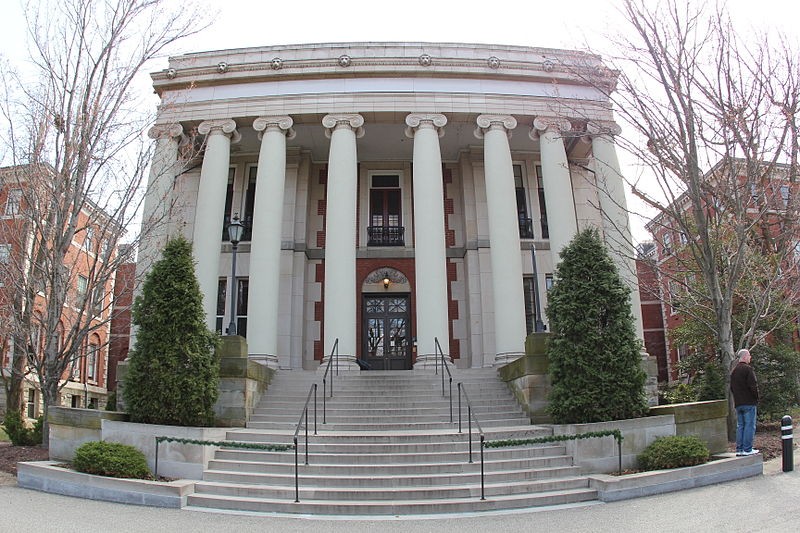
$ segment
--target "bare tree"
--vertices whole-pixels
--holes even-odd
[[[131,252],[136,246],[119,247],[120,242],[136,243],[136,235],[125,236],[125,230],[136,222],[145,193],[147,165],[151,158],[151,143],[143,134],[152,117],[141,110],[153,107],[137,95],[136,84],[146,64],[174,42],[203,28],[195,9],[170,7],[167,0],[63,0],[28,3],[27,15],[33,74],[7,75],[6,98],[0,108],[8,127],[4,138],[13,167],[6,170],[6,187],[19,191],[19,223],[5,226],[4,236],[19,255],[5,265],[6,305],[11,307],[14,359],[10,390],[17,386],[29,368],[42,391],[45,425],[49,406],[58,405],[60,392],[77,363],[84,360],[98,331],[108,327],[115,270],[122,263],[132,261]],[[141,232],[153,231],[160,221],[146,220]],[[9,405],[18,409],[18,389],[9,394]]]
[[[625,0],[622,12],[629,26],[609,49],[615,50],[607,60],[615,70],[575,68],[575,72],[609,97],[625,131],[616,142],[634,156],[642,174],[632,185],[634,194],[658,213],[650,229],[666,228],[675,238],[673,257],[662,272],[681,293],[681,312],[703,323],[725,369],[733,362],[736,350],[764,340],[769,333],[762,328],[767,316],[777,328],[796,318],[798,295],[797,261],[798,225],[798,114],[800,110],[800,66],[796,50],[784,39],[737,33],[723,6],[698,7],[699,3],[671,0],[655,3],[642,0]],[[746,308],[739,324],[732,323],[735,307]],[[779,191],[776,183],[786,184]]]

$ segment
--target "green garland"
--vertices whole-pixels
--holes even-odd
[[[526,439],[511,439],[490,441],[484,442],[484,447],[489,448],[498,448],[514,446],[518,446],[532,444],[539,444],[555,442],[561,442],[571,440],[575,440],[613,436],[617,442],[621,442],[623,438],[621,431],[617,429],[612,430],[606,430],[570,435],[557,435],[545,437]]]
[[[275,444],[265,444],[229,441],[210,441],[178,438],[176,437],[159,436],[155,438],[157,443],[166,442],[172,442],[184,444],[191,444],[205,446],[217,446],[231,448],[254,449],[272,451],[288,451],[294,448],[293,445]]]

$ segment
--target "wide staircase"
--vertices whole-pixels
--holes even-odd
[[[315,372],[279,372],[245,428],[228,432],[227,440],[252,443],[291,444],[312,383],[318,383],[315,436],[313,396],[308,411],[308,464],[305,464],[305,427],[300,428],[298,449],[299,469],[295,478],[295,450],[278,451],[220,448],[187,502],[190,507],[256,512],[354,516],[375,515],[406,515],[475,512],[567,504],[595,500],[596,494],[560,444],[548,444],[483,449],[485,479],[482,492],[479,423],[486,441],[532,438],[552,434],[549,429],[530,425],[505,384],[500,381],[493,369],[453,370],[452,399],[453,423],[450,419],[451,399],[447,380],[443,397],[441,376],[431,370],[346,372],[333,377],[333,397],[326,397],[325,421],[323,425],[321,376]],[[461,394],[461,430],[459,434],[459,382],[467,393],[478,422],[468,421],[466,398]],[[470,425],[472,432],[472,453],[470,462]]]

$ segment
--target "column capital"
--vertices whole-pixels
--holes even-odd
[[[183,134],[183,127],[178,123],[174,123],[170,124],[154,124],[148,131],[148,137],[152,139],[161,139],[180,138]]]
[[[415,130],[423,128],[431,128],[436,130],[439,137],[443,137],[444,133],[443,127],[447,124],[447,119],[445,115],[436,113],[412,113],[406,116],[405,122],[408,127],[405,130],[406,137],[413,138]]]
[[[213,135],[217,134],[230,136],[232,144],[241,141],[241,136],[236,127],[235,121],[231,119],[216,119],[214,120],[207,120],[200,123],[198,127],[198,133],[205,135]]]
[[[486,132],[500,129],[506,132],[510,139],[512,132],[510,131],[517,127],[517,121],[512,115],[501,115],[483,114],[476,117],[477,127],[474,132],[475,137],[479,139],[483,138]]]
[[[259,117],[253,122],[253,129],[259,132],[259,139],[261,139],[264,131],[271,129],[275,129],[285,133],[287,139],[292,139],[296,136],[296,132],[292,129],[293,123],[293,119],[287,115],[278,115],[274,116],[263,116]]]
[[[326,137],[330,138],[334,130],[341,128],[348,128],[354,131],[357,138],[363,137],[364,133],[363,127],[364,119],[360,114],[329,114],[323,117],[322,122],[323,125],[326,129]]]
[[[607,135],[612,137],[621,134],[621,127],[616,122],[610,121],[592,121],[587,123],[586,128],[587,137],[594,138],[592,137]]]
[[[560,134],[572,129],[572,125],[570,121],[564,118],[558,117],[539,116],[535,118],[533,125],[529,133],[529,137],[533,140],[537,140],[541,134],[550,131]]]

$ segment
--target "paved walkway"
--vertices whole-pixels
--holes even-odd
[[[442,532],[546,531],[553,532],[696,532],[709,531],[748,532],[797,531],[799,522],[800,471],[782,473],[780,459],[765,463],[764,476],[674,493],[613,503],[515,513],[445,518],[393,518],[357,521],[319,518],[294,518],[238,515],[141,507],[84,500],[21,489],[7,476],[0,476],[0,532],[29,533],[85,533],[88,529],[115,532],[138,532],[148,530],[206,532],[233,531],[239,533],[272,531],[323,532],[341,532],[378,531],[391,533]]]

